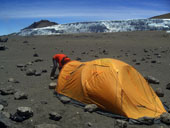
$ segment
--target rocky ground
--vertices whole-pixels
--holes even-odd
[[[170,86],[170,78],[169,80],[170,72],[170,35],[165,32],[123,32],[121,33],[108,33],[84,34],[64,35],[42,36],[32,36],[28,37],[14,36],[2,36],[0,42],[0,120],[0,127],[30,128],[105,128],[124,127],[133,128],[144,127],[161,128],[165,128],[169,126],[163,123],[159,124],[145,125],[133,125],[127,122],[123,123],[116,119],[101,115],[94,112],[89,112],[85,109],[71,104],[65,104],[58,99],[54,93],[53,84],[52,82],[57,82],[57,80],[52,81],[49,77],[52,63],[52,56],[57,53],[63,53],[68,55],[71,59],[75,59],[81,61],[87,61],[100,58],[115,58],[123,61],[133,66],[144,76],[149,80],[150,84],[159,96],[162,102],[169,106],[170,106]]]

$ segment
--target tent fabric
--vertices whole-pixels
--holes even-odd
[[[56,90],[57,93],[67,96],[82,103],[89,104],[96,104],[100,108],[107,111],[123,116],[130,118],[137,119],[144,116],[151,117],[155,117],[153,118],[159,117],[162,113],[166,112],[160,100],[153,90],[146,81],[140,73],[131,66],[121,61],[114,59],[106,58],[102,58],[104,59],[99,59],[91,61],[86,62],[72,61],[66,64],[62,69],[59,75]]]

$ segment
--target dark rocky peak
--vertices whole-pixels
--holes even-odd
[[[170,19],[170,13],[166,13],[168,14],[164,14],[157,16],[155,16],[148,19]]]
[[[35,22],[29,26],[23,29],[23,30],[27,29],[31,29],[38,28],[46,27],[54,25],[58,25],[58,23],[47,21],[49,20],[41,20],[37,22]]]

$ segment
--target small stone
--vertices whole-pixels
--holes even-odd
[[[10,119],[9,119],[1,113],[0,114],[0,127],[3,128],[11,128],[12,127],[12,123]]]
[[[120,128],[126,128],[128,125],[126,121],[117,119],[116,121],[116,125]]]
[[[55,89],[57,84],[55,83],[57,82],[51,82],[49,85],[49,89]]]
[[[20,68],[27,67],[23,64],[17,64],[17,67]]]
[[[35,128],[61,128],[61,127],[55,124],[38,124],[40,125],[35,125]]]
[[[1,88],[0,90],[0,94],[3,95],[10,95],[15,93],[16,92],[13,87],[8,87],[6,88]]]
[[[32,62],[28,62],[27,65],[32,65],[34,63]]]
[[[0,104],[0,110],[1,112],[4,108],[4,106]]]
[[[149,51],[146,49],[144,49],[144,52],[147,53]]]
[[[168,113],[163,113],[160,117],[161,121],[166,124],[170,124],[170,114]]]
[[[14,95],[14,99],[16,100],[27,99],[28,97],[28,95],[23,92],[18,91],[18,93],[17,91]]]
[[[156,88],[155,93],[156,93],[158,97],[163,97],[164,95],[163,90],[160,88]]]
[[[28,69],[26,72],[26,75],[29,76],[35,75],[36,70],[32,69]]]
[[[137,120],[143,124],[145,124],[150,125],[154,123],[154,118],[148,117],[142,117]]]
[[[35,75],[36,76],[41,76],[41,72],[37,72],[36,70]]]
[[[156,60],[152,60],[151,63],[156,63],[157,61]]]
[[[140,62],[136,62],[135,65],[140,65]]]
[[[8,81],[8,82],[15,83],[19,83],[19,81],[18,81],[13,78],[9,78]]]
[[[70,98],[66,97],[67,96],[62,96],[59,98],[61,102],[65,104],[70,102],[71,101]]]
[[[81,60],[81,58],[79,57],[77,57],[76,60]]]
[[[161,55],[157,55],[157,58],[161,58]]]
[[[158,79],[157,79],[152,76],[145,76],[144,78],[150,83],[155,84],[159,84],[160,83]]]
[[[46,73],[48,71],[46,69],[42,69],[42,73]]]
[[[6,49],[5,45],[0,45],[0,50],[3,51]]]
[[[86,52],[82,52],[81,54],[86,54]]]
[[[26,71],[28,69],[25,67],[21,67],[20,70],[22,71]]]
[[[90,122],[88,122],[87,125],[88,127],[92,127],[92,123]]]
[[[108,55],[108,50],[105,50],[104,48],[103,53],[106,55]]]
[[[33,60],[36,62],[42,62],[44,60],[40,58]]]
[[[89,104],[85,106],[84,109],[86,111],[91,113],[97,110],[97,108],[98,108],[96,104]]]
[[[24,44],[25,42],[25,44],[29,42],[27,41],[23,41]]]
[[[50,112],[49,115],[51,117],[48,117],[52,120],[58,121],[63,117],[61,115],[55,112]]]
[[[117,119],[116,121],[116,125],[120,127],[121,128],[126,128],[128,125],[126,121]]]
[[[166,86],[166,89],[170,90],[170,84],[169,82]]]
[[[39,56],[36,52],[35,54],[34,52],[33,57],[38,57]]]
[[[141,61],[145,61],[145,58],[142,58]]]
[[[9,119],[10,117],[10,113],[9,113],[5,111],[1,111],[1,112],[5,117]]]
[[[17,114],[22,117],[27,118],[27,119],[33,116],[33,112],[31,108],[29,107],[18,107],[17,110]]]

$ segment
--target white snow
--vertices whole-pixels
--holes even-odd
[[[82,22],[66,24],[61,24],[48,27],[39,28],[33,29],[28,29],[22,30],[17,34],[22,36],[39,35],[44,35],[63,34],[79,33],[83,33],[102,32],[118,32],[135,31],[154,30],[160,30],[169,31],[170,29],[170,19],[135,19],[133,20],[129,20],[111,21],[106,21],[88,22]]]

